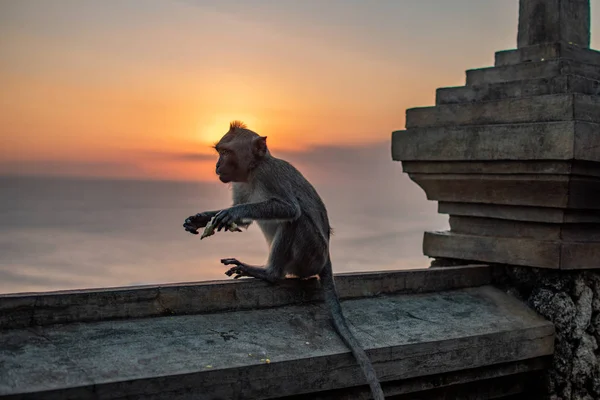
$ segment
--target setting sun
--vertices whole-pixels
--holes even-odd
[[[198,124],[199,137],[202,144],[213,145],[218,142],[223,135],[228,131],[230,122],[236,120],[243,121],[250,129],[260,133],[261,131],[261,127],[259,123],[259,119],[250,114],[240,113],[219,113],[201,121]]]
[[[0,80],[4,89],[0,95],[0,174],[91,176],[98,177],[181,180],[214,180],[214,153],[211,148],[227,130],[231,120],[242,120],[254,132],[268,137],[269,148],[275,152],[307,152],[330,146],[361,147],[389,141],[390,131],[404,127],[404,109],[435,104],[435,88],[464,84],[465,67],[493,65],[493,50],[514,47],[517,3],[508,8],[505,1],[469,2],[469,15],[479,15],[478,21],[486,21],[486,34],[473,35],[470,29],[448,29],[430,18],[429,6],[434,0],[412,1],[408,13],[403,2],[378,2],[376,7],[356,4],[344,6],[344,14],[335,3],[321,2],[316,13],[307,2],[271,2],[268,8],[251,6],[256,2],[171,2],[148,0],[142,8],[135,3],[73,2],[6,2],[0,14],[1,45]],[[464,55],[458,58],[449,43],[464,43]]]

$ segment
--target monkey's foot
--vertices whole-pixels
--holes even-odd
[[[234,264],[235,266],[230,268],[225,274],[230,277],[235,274],[234,279],[237,279],[244,276],[252,276],[247,271],[248,265],[234,258],[221,259],[221,262],[225,265],[229,265]]]
[[[221,262],[225,265],[236,265],[229,269],[226,273],[229,277],[235,274],[234,279],[244,276],[255,277],[253,278],[264,280],[273,283],[277,281],[278,279],[272,275],[271,270],[260,267],[253,266],[243,263],[238,260],[234,258],[221,259]]]

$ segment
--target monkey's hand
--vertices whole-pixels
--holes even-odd
[[[225,272],[226,275],[231,277],[233,274],[233,278],[236,279],[246,276],[253,276],[248,273],[246,269],[247,265],[234,258],[221,259],[221,262],[225,265],[236,265],[230,268],[229,270]]]
[[[186,231],[196,235],[199,233],[197,230],[206,226],[214,216],[216,212],[204,212],[188,217],[184,222],[183,226]]]
[[[211,236],[215,234],[215,226],[214,226],[212,221],[207,224],[205,229],[203,233],[200,238],[201,240],[209,236]],[[231,231],[232,232],[241,232],[241,229],[234,223],[233,223],[228,226],[227,230]]]
[[[224,229],[227,230],[231,225],[243,219],[242,211],[239,206],[235,206],[230,208],[219,211],[215,216],[212,222],[215,230],[219,232]]]

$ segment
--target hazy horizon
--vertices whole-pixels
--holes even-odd
[[[267,258],[267,247],[258,227],[254,224],[246,232],[219,234],[203,240],[184,231],[181,225],[186,217],[196,212],[230,206],[229,187],[219,183],[181,182],[70,178],[0,177],[0,189],[5,195],[0,198],[0,293],[9,293],[154,284],[229,279],[224,274],[227,268],[218,262],[221,258],[236,257],[251,264],[262,265]],[[402,177],[394,182],[365,185],[354,185],[347,182],[334,185],[314,184],[326,203],[335,233],[330,244],[335,273],[346,272],[422,268],[429,266],[429,260],[421,252],[422,231],[447,229],[447,217],[436,213],[435,203],[426,201],[418,186],[407,186],[407,177]],[[375,193],[369,202],[356,199],[364,189]]]

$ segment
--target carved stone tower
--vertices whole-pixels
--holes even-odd
[[[521,0],[517,43],[518,49],[496,52],[494,67],[466,71],[466,86],[437,89],[436,106],[409,109],[406,113],[406,130],[394,132],[392,139],[392,159],[402,162],[404,172],[425,191],[428,199],[439,201],[439,213],[449,214],[450,232],[425,232],[423,249],[426,256],[558,269],[600,269],[600,53],[590,49],[590,0]]]
[[[392,159],[402,162],[404,172],[425,191],[428,199],[438,201],[439,212],[449,214],[450,230],[445,232],[425,232],[423,254],[439,259],[469,260],[492,263],[498,271],[496,283],[524,301],[554,324],[556,335],[552,368],[547,371],[543,399],[562,400],[591,400],[600,398],[600,53],[590,49],[590,0],[520,0],[517,49],[497,52],[494,67],[466,71],[466,86],[437,89],[436,106],[408,109],[406,115],[406,129],[392,134]]]

